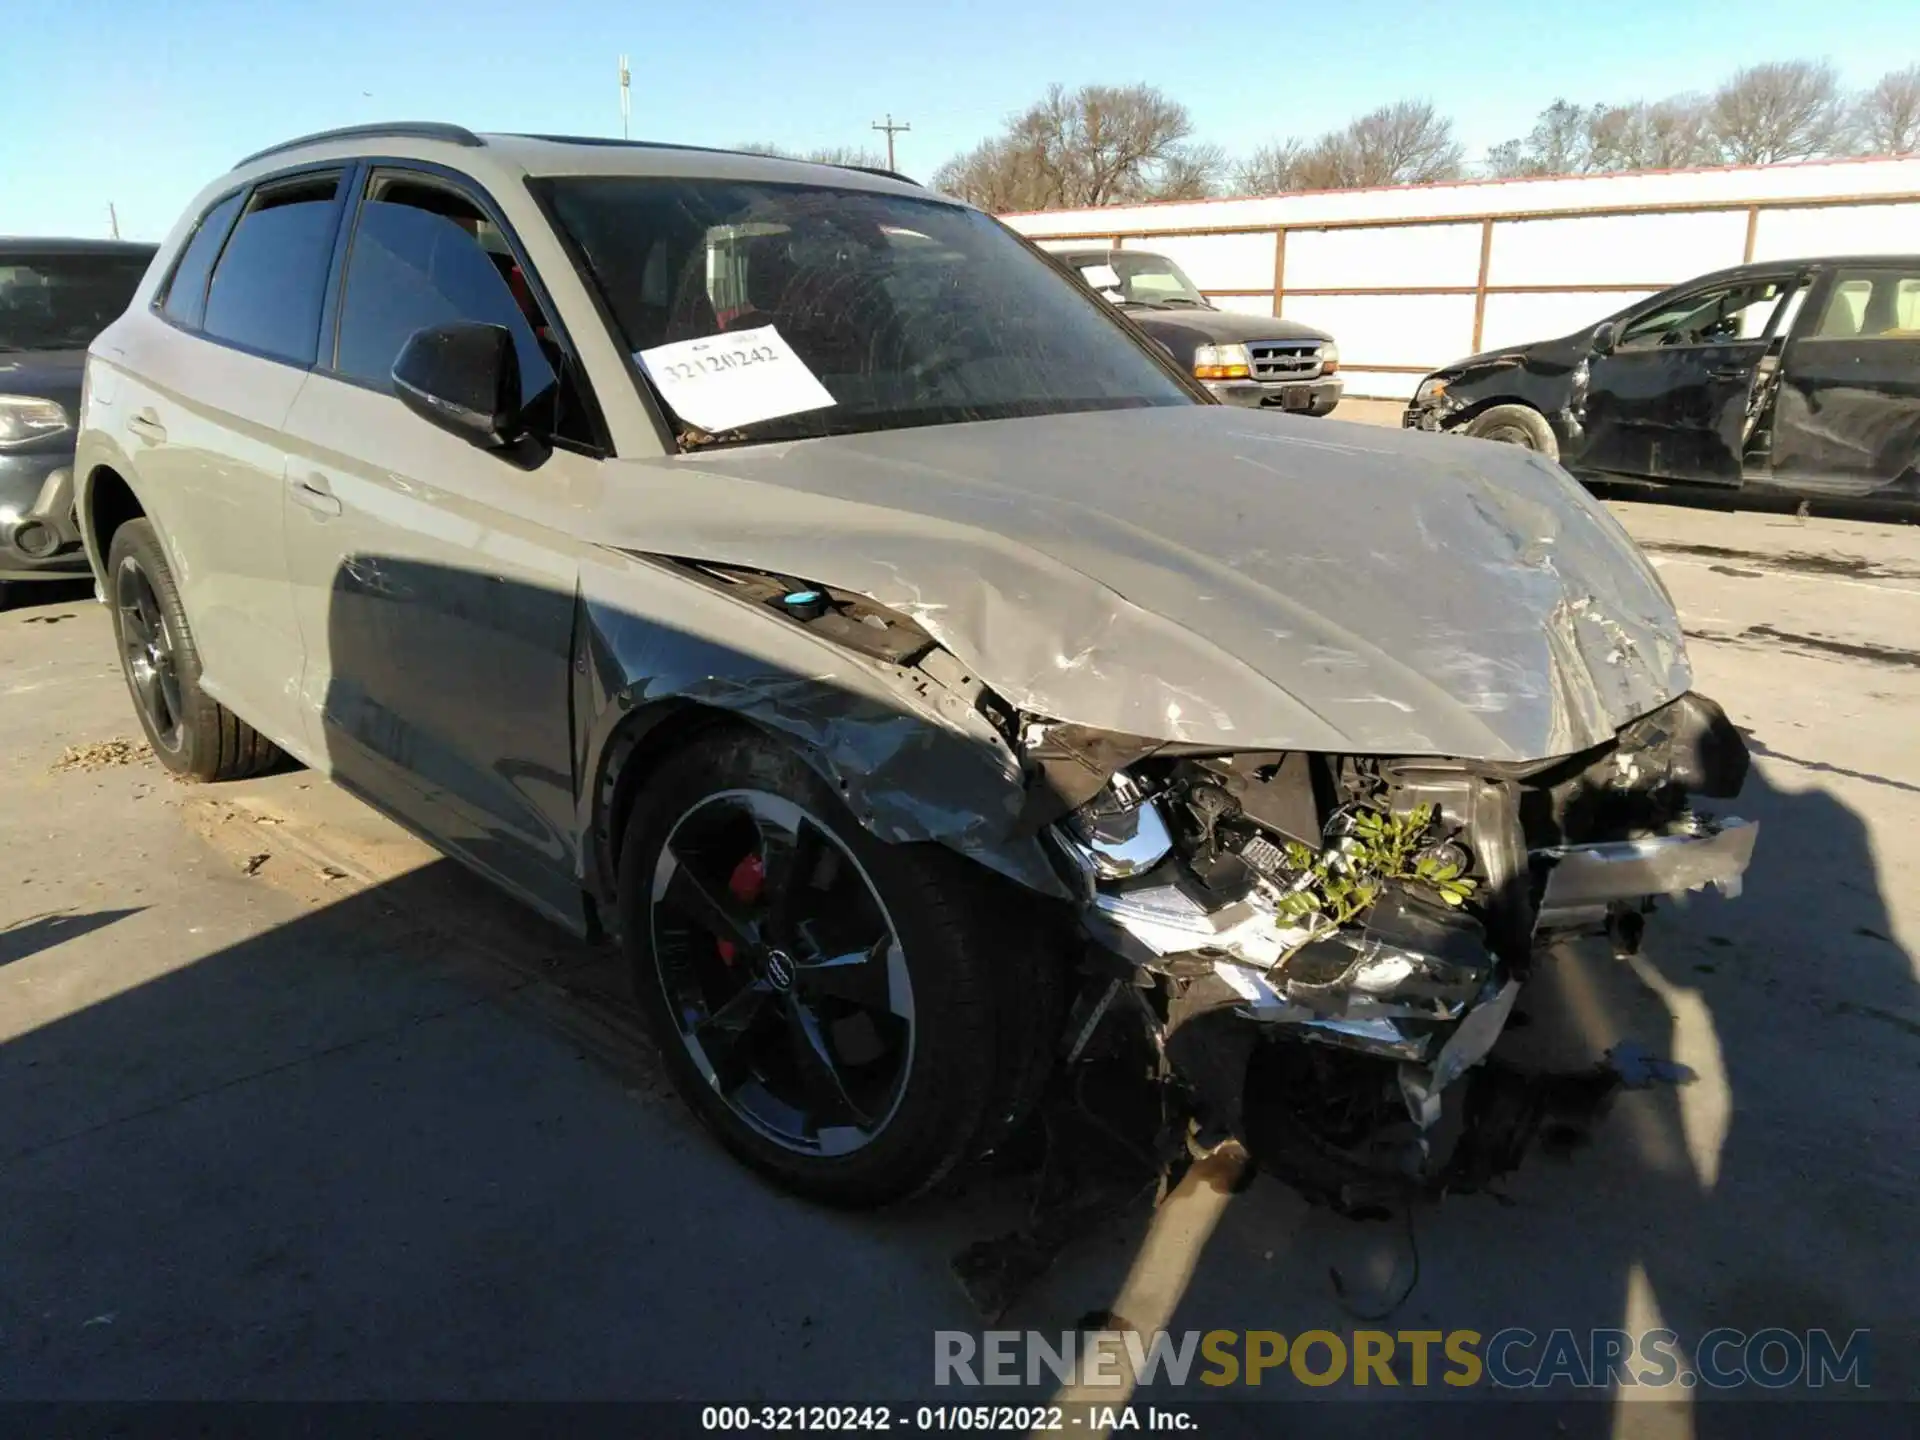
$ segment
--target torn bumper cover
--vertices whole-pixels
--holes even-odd
[[[1658,896],[1674,896],[1712,886],[1727,898],[1738,898],[1754,848],[1759,826],[1733,816],[1716,822],[1702,821],[1681,832],[1633,839],[1558,847],[1537,852],[1534,859],[1546,869],[1546,880],[1539,906],[1539,925],[1547,930],[1602,921],[1611,906]]]

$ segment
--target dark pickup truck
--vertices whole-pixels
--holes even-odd
[[[1862,256],[1748,264],[1707,275],[1649,298],[1575,335],[1471,355],[1425,377],[1403,417],[1405,427],[1515,442],[1544,453],[1585,479],[1696,486],[1825,501],[1920,502],[1920,256]]]
[[[84,578],[90,573],[73,513],[72,458],[86,348],[97,334],[126,309],[156,250],[152,245],[112,241],[0,238],[0,606],[16,582]]]
[[[1170,258],[1136,249],[1100,249],[1056,251],[1054,255],[1093,289],[1113,302],[1223,401],[1254,408],[1278,408],[1320,417],[1332,412],[1341,396],[1337,347],[1326,333],[1290,320],[1224,311],[1213,306]]]

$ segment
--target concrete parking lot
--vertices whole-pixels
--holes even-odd
[[[876,1216],[832,1214],[771,1192],[709,1144],[669,1092],[622,1005],[619,966],[536,921],[305,771],[218,788],[177,785],[140,752],[102,610],[81,592],[0,613],[0,1376],[5,1397],[689,1397],[731,1402],[926,1396],[936,1330],[980,1327],[947,1271],[956,1249],[1019,1221],[1020,1182],[983,1179],[953,1198]],[[1595,1145],[1565,1160],[1537,1156],[1496,1196],[1456,1197],[1417,1215],[1418,1286],[1387,1328],[1709,1328],[1872,1329],[1874,1392],[1914,1395],[1912,1255],[1920,1133],[1920,896],[1909,882],[1920,853],[1920,528],[1619,503],[1683,611],[1698,681],[1749,733],[1756,773],[1733,810],[1764,826],[1745,898],[1693,897],[1658,918],[1640,957],[1569,948],[1546,968],[1527,1005],[1535,1027],[1571,1029],[1598,1050],[1628,1036],[1696,1071],[1694,1084],[1627,1093]],[[1101,1308],[1172,1328],[1346,1329],[1414,1265],[1407,1229],[1340,1221],[1265,1181],[1231,1200],[1119,1225],[1072,1250],[1002,1324],[1057,1332]],[[1707,1433],[1706,1406],[1670,1394],[1604,1419],[1615,1433]],[[1351,1426],[1355,1413],[1338,1404],[1290,1414],[1289,1429]]]

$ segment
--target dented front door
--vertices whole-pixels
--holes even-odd
[[[1641,478],[1736,486],[1742,481],[1751,400],[1778,321],[1799,282],[1792,276],[1723,282],[1684,294],[1627,322],[1610,352],[1592,359],[1583,416],[1586,444],[1574,461],[1578,468]]]

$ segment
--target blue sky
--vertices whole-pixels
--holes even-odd
[[[1057,82],[1153,83],[1190,106],[1202,137],[1240,153],[1271,137],[1314,133],[1397,97],[1424,96],[1454,117],[1471,156],[1524,129],[1552,98],[1629,99],[1709,87],[1738,65],[1783,58],[1828,58],[1854,86],[1920,58],[1910,0],[1582,0],[1269,1],[1264,5],[1107,0],[1091,5],[1029,0],[731,0],[694,4],[657,0],[471,0],[434,4],[394,0],[13,0],[0,59],[0,234],[105,235],[110,200],[128,237],[160,238],[198,188],[250,150],[309,131],[375,119],[446,119],[480,129],[619,134],[616,55],[632,56],[634,136],[719,145],[763,138],[799,147],[880,141],[867,127],[889,109],[914,127],[900,138],[900,166],[922,177]]]

